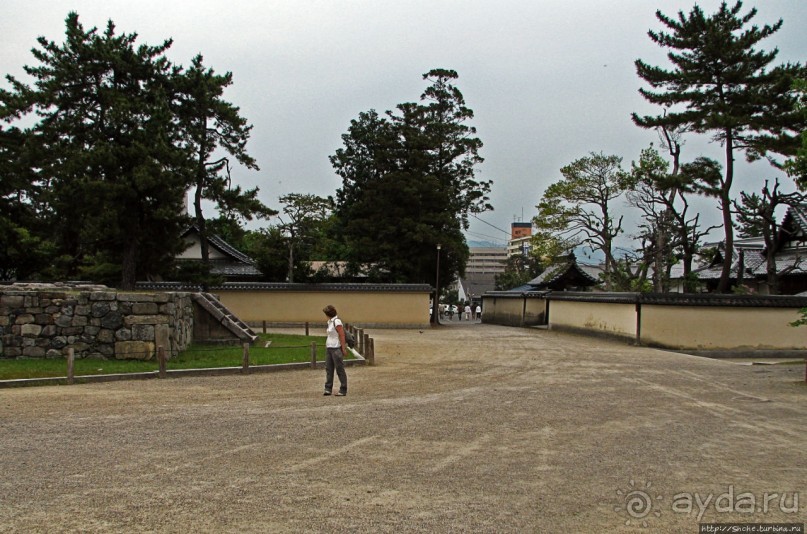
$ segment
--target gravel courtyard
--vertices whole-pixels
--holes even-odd
[[[741,365],[550,331],[464,323],[427,330],[374,330],[377,366],[348,368],[349,394],[344,398],[321,396],[324,371],[305,370],[243,376],[172,379],[0,390],[0,532],[698,532],[698,522],[804,523],[807,509],[807,389],[804,365]]]

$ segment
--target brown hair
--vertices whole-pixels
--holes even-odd
[[[336,308],[332,305],[327,305],[323,310],[326,316],[332,318],[336,316],[337,312]]]

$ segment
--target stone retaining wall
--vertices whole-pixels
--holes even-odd
[[[70,287],[12,285],[0,290],[0,354],[4,358],[62,358],[70,347],[74,349],[76,358],[86,357],[147,360],[153,358],[158,346],[165,346],[168,357],[186,348],[192,341],[194,319],[191,293],[139,293],[121,292],[103,287]]]

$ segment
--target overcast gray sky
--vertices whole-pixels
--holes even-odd
[[[559,168],[593,151],[620,155],[626,168],[656,136],[632,124],[630,112],[656,113],[641,97],[633,63],[636,58],[666,66],[665,52],[650,41],[646,31],[661,28],[654,14],[657,8],[670,15],[693,8],[694,0],[210,0],[179,1],[51,0],[2,0],[0,11],[0,72],[25,79],[22,66],[36,64],[30,52],[40,34],[61,44],[64,39],[64,18],[74,9],[85,27],[103,27],[112,18],[119,33],[139,33],[138,43],[157,44],[170,37],[175,41],[167,56],[186,67],[196,53],[203,53],[206,65],[221,73],[231,70],[235,82],[225,95],[255,127],[248,148],[261,167],[260,172],[237,170],[237,183],[260,187],[263,202],[278,208],[277,197],[290,192],[330,195],[341,185],[327,158],[341,145],[341,136],[360,112],[375,109],[382,112],[404,102],[416,101],[426,86],[420,75],[435,67],[455,69],[459,74],[458,85],[475,116],[474,124],[483,143],[480,178],[493,180],[492,200],[495,210],[474,219],[467,239],[505,241],[510,222],[530,219],[545,187],[560,178]],[[780,49],[779,61],[804,61],[807,50],[807,0],[761,0],[744,2],[744,10],[758,7],[757,25],[784,19],[784,27],[767,42]],[[685,161],[706,154],[720,160],[720,148],[701,138],[689,137],[684,148]],[[749,168],[742,162],[738,191],[754,179],[777,175],[767,164]],[[703,209],[706,221],[717,222],[717,210],[710,201]],[[698,1],[707,14],[717,10],[719,0]]]

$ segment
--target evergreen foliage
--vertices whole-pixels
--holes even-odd
[[[0,225],[0,275],[6,279],[46,279],[85,278],[131,290],[136,280],[171,273],[174,258],[184,247],[180,237],[190,221],[183,213],[184,196],[190,184],[201,184],[202,196],[216,202],[225,215],[247,217],[268,212],[255,198],[256,191],[230,187],[228,159],[210,160],[214,150],[221,148],[249,168],[257,167],[243,149],[250,130],[236,108],[221,99],[221,91],[231,83],[230,75],[218,76],[203,67],[200,55],[187,72],[171,64],[165,56],[171,39],[157,46],[136,45],[137,34],[118,34],[111,20],[103,31],[83,27],[74,11],[67,16],[65,39],[61,45],[41,37],[32,53],[39,64],[23,68],[33,80],[31,86],[8,75],[9,90],[0,90],[0,119],[11,126],[0,131],[0,158],[3,162]]]
[[[478,153],[483,144],[476,136],[475,128],[466,124],[474,116],[454,82],[458,76],[453,70],[434,69],[422,77],[431,83],[422,95],[419,103],[404,103],[382,116],[373,110],[361,113],[342,137],[343,145],[330,159],[343,183],[336,196],[336,233],[345,244],[353,270],[363,269],[369,273],[371,280],[406,283],[436,283],[436,244],[442,244],[440,267],[440,285],[447,285],[459,273],[463,273],[469,253],[462,231],[469,227],[469,215],[492,209],[487,198],[491,182],[478,180],[476,166],[484,160]]]
[[[742,2],[737,1],[731,8],[723,1],[717,13],[707,16],[699,6],[693,7],[689,14],[679,12],[677,18],[669,17],[657,10],[656,17],[670,32],[648,32],[652,42],[670,50],[668,56],[673,68],[669,70],[648,64],[639,59],[635,62],[638,74],[652,89],[639,89],[642,96],[650,102],[664,108],[664,114],[656,116],[631,116],[637,125],[647,128],[684,128],[697,133],[707,134],[723,145],[725,152],[725,167],[717,192],[723,214],[726,254],[718,291],[728,291],[734,239],[731,211],[731,193],[734,177],[734,154],[740,150],[750,159],[768,157],[775,165],[774,154],[790,155],[795,153],[804,124],[804,117],[796,110],[796,96],[793,90],[793,81],[803,70],[800,64],[772,66],[778,50],[764,51],[757,48],[759,43],[780,29],[782,21],[762,26],[750,25],[757,12],[754,8],[742,14]]]

